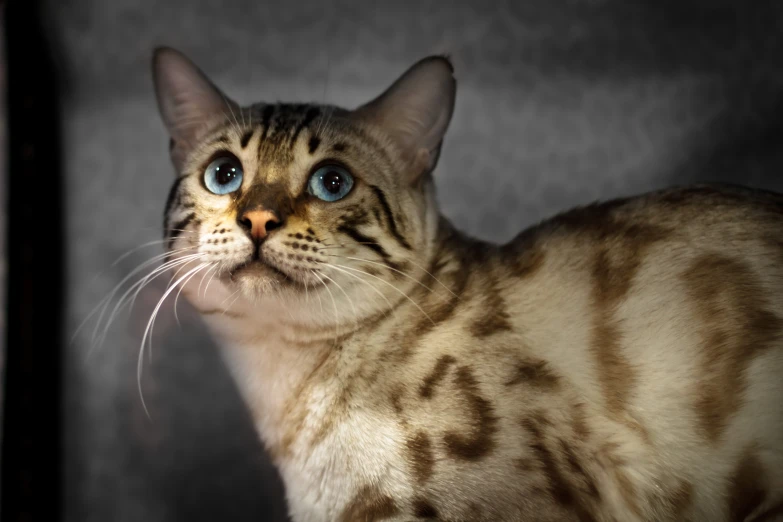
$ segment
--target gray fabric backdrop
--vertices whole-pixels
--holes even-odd
[[[48,22],[65,83],[64,98],[70,329],[135,265],[161,250],[148,248],[112,266],[114,258],[143,242],[160,238],[161,211],[173,173],[167,157],[167,138],[155,110],[149,65],[152,47],[164,43],[184,50],[231,96],[244,103],[263,100],[320,101],[354,106],[380,92],[414,61],[432,52],[449,52],[455,62],[458,87],[456,111],[436,176],[444,212],[462,228],[484,238],[503,241],[537,220],[574,205],[691,181],[719,180],[783,190],[781,143],[783,97],[781,7],[765,1],[553,0],[372,2],[365,0],[330,2],[278,1],[196,2],[192,0],[50,0],[47,8]],[[136,357],[143,327],[164,283],[142,294],[133,313],[118,320],[102,347],[89,353],[90,330],[78,336],[68,351],[64,403],[66,410],[66,508],[71,521],[284,520],[283,490],[253,434],[248,417],[209,337],[185,303],[179,302],[181,329],[167,304],[157,322],[151,360],[144,364],[143,388],[152,419],[143,415],[136,387]]]

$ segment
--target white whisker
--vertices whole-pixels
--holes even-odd
[[[323,266],[342,272],[346,275],[354,278],[367,285],[380,296],[385,300],[388,305],[389,310],[393,309],[393,305],[383,293],[378,290],[375,286],[360,277],[332,264],[324,264]],[[384,311],[384,315],[388,316],[388,311]]]
[[[225,307],[221,315],[225,315],[231,308],[236,301],[241,297],[241,293],[234,298],[228,306],[226,309]],[[238,291],[234,293],[236,294],[240,293]]]
[[[237,289],[236,291],[231,294],[220,303],[220,307],[221,306],[226,302],[233,297],[238,293],[239,293],[241,289]],[[225,312],[225,309],[224,310]]]
[[[147,267],[163,258],[166,254],[157,255],[142,263],[123,278],[96,306],[86,317],[75,331],[71,339],[71,343],[73,342],[80,331],[93,316],[101,309],[101,312],[96,322],[91,339],[91,344],[94,344],[96,338],[97,332],[107,308],[112,299],[119,289],[131,278]],[[189,250],[189,248],[181,250]]]
[[[214,262],[210,268],[203,274],[202,279],[199,284],[196,295],[197,295],[197,297],[201,295],[201,288],[207,275],[218,267],[218,263]],[[204,296],[206,296],[206,293],[204,293]]]
[[[166,239],[160,239],[158,240],[150,241],[129,250],[123,254],[118,257],[110,266],[113,267],[120,263],[124,259],[129,256],[133,253],[146,247],[161,244],[166,242]]]
[[[187,279],[184,283],[180,285],[180,288],[175,297],[173,309],[176,323],[181,329],[181,324],[178,317],[177,306],[179,297],[182,291],[189,282],[198,272],[196,272]],[[202,284],[205,275],[208,271],[202,275]]]
[[[358,318],[359,314],[351,298],[340,285],[336,281],[325,274],[321,273],[323,277],[333,282],[338,288],[345,296],[351,305],[354,313],[354,321],[356,326],[358,327]]]
[[[334,266],[339,266],[345,269],[361,273],[378,280],[390,287],[410,301],[414,306],[419,309],[424,316],[434,325],[435,323],[427,313],[412,299],[406,294],[391,284],[384,280],[378,277],[363,271],[350,267],[343,265],[331,265]]]
[[[119,299],[106,322],[102,333],[98,340],[97,345],[100,345],[104,342],[109,329],[119,311],[127,304],[127,297],[136,289],[130,304],[132,309],[136,298],[141,290],[150,282],[166,272],[169,269],[182,264],[186,264],[194,261],[200,258],[204,254],[192,254],[168,262],[158,267],[128,288]],[[90,350],[97,346],[94,339]]]
[[[140,351],[137,364],[137,384],[143,408],[148,417],[151,418],[143,397],[143,393],[141,383],[143,364],[143,356],[145,344],[148,336],[150,337],[149,344],[150,352],[152,348],[151,336],[152,330],[157,314],[166,298],[176,287],[180,282],[193,273],[197,272],[207,266],[207,262],[202,264],[193,269],[180,278],[172,287],[166,290],[154,309],[148,322],[143,335],[140,347]]]
[[[165,270],[159,272],[153,276],[151,274],[146,277],[152,276],[149,281],[138,287],[130,301],[130,308],[132,309],[139,294],[147,284],[172,268],[182,265],[182,263],[175,263],[167,266]],[[185,265],[197,261],[206,257],[206,254],[201,253],[197,254],[192,254],[193,257],[185,256],[171,261],[183,261]]]
[[[160,254],[142,263],[115,286],[113,290],[106,295],[91,311],[73,333],[70,341],[72,344],[77,335],[86,324],[98,311],[102,305],[108,306],[108,303],[121,286],[131,277],[148,266],[154,263],[165,256],[165,254]],[[93,332],[93,341],[97,332],[97,328],[100,323],[102,317],[102,313],[96,325],[96,331]]]
[[[408,257],[400,256],[405,261],[413,265],[428,275],[453,296],[459,300],[459,296],[455,293],[446,285],[425,268],[420,265]],[[318,250],[331,250],[341,248],[347,248],[347,246],[343,244],[338,244],[336,245],[327,245],[319,248]],[[368,245],[377,245],[380,243],[374,242],[358,242],[353,244]],[[367,259],[350,258],[370,262],[374,262]],[[387,268],[392,268],[387,266]]]
[[[383,263],[373,261],[365,259],[353,257],[345,256],[331,255],[327,254],[327,257],[335,257],[339,258],[352,260],[366,262],[375,265],[379,266],[384,267],[394,272],[398,273],[414,282],[431,293],[435,293],[433,289],[423,283],[415,278],[407,274],[400,270],[391,267]]]
[[[229,102],[225,96],[221,94],[221,95],[226,106],[229,110],[234,122],[233,128],[236,130],[237,134],[241,134],[242,131],[237,118],[233,110],[232,104]]]
[[[215,276],[219,271],[220,270],[215,270],[210,277],[205,287],[203,295],[205,299],[210,285]],[[215,268],[218,268],[218,265],[215,265]]]
[[[336,341],[339,336],[339,317],[336,305],[336,302],[331,291],[321,277],[315,272],[313,273],[321,282],[329,294],[332,301],[334,310],[335,318],[335,344],[336,346]]]
[[[318,297],[321,316],[322,318],[324,315],[324,311],[320,293],[316,293],[317,298]],[[316,277],[318,277],[314,270],[310,270],[311,273]]]

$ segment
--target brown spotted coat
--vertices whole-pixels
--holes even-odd
[[[433,89],[406,89],[390,113],[388,100],[397,96],[394,85],[375,105],[355,111],[308,105],[260,105],[241,110],[229,101],[208,129],[195,138],[175,120],[184,108],[161,107],[175,141],[172,154],[179,173],[167,205],[165,229],[173,257],[197,251],[197,270],[183,292],[202,314],[219,341],[262,438],[285,480],[291,515],[296,522],[505,522],[528,521],[628,522],[727,522],[780,520],[783,515],[783,196],[733,187],[692,186],[579,208],[554,217],[500,247],[464,237],[439,216],[430,172],[438,156],[439,141],[408,151],[393,119]],[[339,164],[356,178],[350,194],[328,205],[307,191],[310,176],[322,165]],[[229,154],[245,170],[241,187],[229,195],[210,194],[202,181],[208,164]],[[451,72],[445,59],[429,59],[402,80],[431,83],[448,94]],[[262,244],[243,231],[243,209],[262,208],[279,219]],[[404,121],[408,133],[429,113],[418,111]],[[212,86],[200,85],[199,103]],[[188,66],[178,63],[179,82]],[[182,92],[170,104],[188,99]]]

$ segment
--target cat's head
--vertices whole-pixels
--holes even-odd
[[[160,113],[171,138],[170,148],[177,175],[165,209],[165,234],[169,251],[176,258],[191,260],[187,268],[202,266],[200,273],[250,300],[296,300],[307,294],[329,291],[334,300],[344,296],[354,303],[375,292],[385,298],[403,281],[422,275],[416,268],[425,265],[438,219],[431,177],[454,106],[455,82],[449,60],[435,56],[417,62],[376,99],[354,110],[314,104],[261,103],[243,108],[223,94],[189,59],[171,48],[157,49],[153,61],[155,87]]]

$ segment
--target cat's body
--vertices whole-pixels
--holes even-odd
[[[160,105],[174,140],[173,158],[181,174],[168,204],[166,226],[173,256],[198,252],[184,267],[185,292],[216,334],[265,444],[282,473],[294,521],[341,521],[713,521],[772,520],[783,512],[783,196],[729,187],[691,187],[572,210],[525,232],[506,246],[494,246],[465,238],[438,215],[430,176],[453,104],[453,79],[441,60],[422,61],[377,101],[354,112],[306,106],[262,106],[242,110],[218,97],[202,126],[185,129],[213,88],[181,55],[163,50],[156,61]],[[245,172],[234,191],[217,194],[237,178],[204,181],[223,153]],[[338,195],[350,175],[350,188],[337,200],[312,183],[321,165],[333,165],[345,177],[325,186]]]

